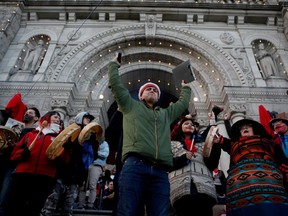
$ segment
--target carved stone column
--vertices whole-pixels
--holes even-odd
[[[232,125],[238,121],[245,118],[245,116],[244,112],[231,112],[231,117]]]
[[[284,34],[285,34],[287,41],[288,39],[288,11],[286,10],[284,17]]]
[[[67,116],[67,107],[66,109],[68,102],[68,100],[64,99],[51,99],[50,104],[53,111],[55,111],[59,112],[60,115],[62,120],[63,120],[65,126],[67,125],[69,120],[69,116]]]

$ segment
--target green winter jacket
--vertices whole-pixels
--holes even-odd
[[[135,100],[132,98],[129,92],[124,86],[121,81],[118,71],[119,65],[115,62],[111,62],[109,65],[108,77],[109,75],[109,84],[118,106],[123,114],[123,145],[122,160],[124,161],[129,153],[136,153],[146,158],[153,163],[165,166],[172,167],[173,165],[173,156],[171,148],[170,131],[170,124],[179,117],[188,107],[191,94],[191,88],[184,86],[181,91],[179,100],[175,103],[164,109],[156,106],[154,109],[150,108],[143,102]]]

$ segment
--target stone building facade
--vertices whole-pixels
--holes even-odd
[[[207,114],[214,104],[224,107],[226,111],[232,111],[232,122],[245,116],[258,120],[258,106],[262,104],[270,111],[283,112],[287,111],[288,97],[287,73],[288,69],[288,2],[284,0],[178,0],[171,1],[127,0],[98,1],[80,0],[69,1],[61,0],[50,0],[4,1],[0,0],[1,27],[0,32],[0,100],[2,108],[16,92],[21,92],[25,104],[37,106],[44,113],[52,109],[60,112],[66,123],[80,111],[87,111],[93,114],[101,125],[106,128],[109,123],[109,111],[115,102],[108,86],[107,73],[107,65],[117,52],[123,52],[123,63],[119,71],[124,83],[131,92],[136,92],[140,85],[148,81],[157,82],[163,91],[168,95],[178,97],[178,90],[173,86],[172,69],[184,61],[191,59],[196,79],[191,85],[193,90],[189,112],[197,112],[198,121],[203,125],[207,124]],[[223,126],[220,120],[219,127]]]

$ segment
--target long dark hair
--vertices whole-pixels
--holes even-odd
[[[61,118],[61,114],[60,116],[59,112],[55,111],[50,111],[48,112],[40,118],[40,126],[42,126],[43,121],[47,121],[48,125],[52,124],[51,123],[51,116],[56,114],[57,115]]]
[[[180,125],[179,123],[178,129],[176,133],[175,139],[173,140],[183,142],[185,138],[185,136],[182,130],[182,126],[184,122],[189,120],[190,122],[191,120],[194,125],[195,129],[193,133],[191,135],[191,139],[193,139],[193,137],[196,138],[198,133],[197,131],[198,123],[189,118],[184,117],[181,121],[180,119]]]

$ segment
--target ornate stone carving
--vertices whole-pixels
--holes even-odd
[[[25,71],[30,70],[35,75],[45,55],[45,43],[44,41],[40,39],[36,44],[29,47],[26,53],[26,55],[23,61],[23,64],[22,69]]]
[[[243,71],[244,72],[251,71],[251,69],[248,63],[248,61],[247,57],[245,53],[245,50],[242,48],[233,48],[230,52],[230,53],[232,56],[237,62]]]
[[[46,73],[45,72],[45,76],[44,80],[46,81],[50,80],[53,76],[53,73],[58,64],[71,49],[71,47],[63,45],[59,45],[61,46],[57,46],[55,49],[54,56],[53,54],[52,60],[49,65],[49,67]]]
[[[80,38],[82,34],[80,30],[75,31],[74,29],[73,31],[69,32],[67,36],[67,39],[71,41],[72,41],[76,40]]]
[[[260,43],[256,46],[258,46],[258,50],[256,51],[255,56],[259,64],[261,71],[260,71],[263,77],[263,79],[267,79],[267,78],[278,74],[278,70],[274,60],[272,54],[268,52],[264,44],[265,43]]]
[[[232,44],[234,41],[234,37],[229,33],[225,32],[220,35],[220,39],[223,43],[228,44]]]
[[[227,71],[235,71],[239,77],[244,77],[243,79],[239,80],[240,84],[247,86],[248,84],[247,80],[243,73],[238,64],[234,64],[234,59],[230,58],[229,60],[229,55],[216,44],[206,38],[202,36],[197,33],[175,27],[171,27],[155,22],[155,29],[157,25],[157,35],[159,30],[159,36],[168,34],[171,37],[173,37],[173,41],[179,43],[183,43],[183,41],[189,41],[185,45],[196,52],[201,53],[205,58],[210,60],[216,71],[220,73],[222,77],[224,85],[230,85],[232,81],[228,79],[231,77],[226,75]],[[76,77],[83,66],[87,63],[87,59],[91,59],[101,51],[101,49],[104,49],[109,42],[113,41],[113,43],[121,42],[124,37],[127,41],[127,35],[130,35],[131,30],[135,32],[135,35],[131,37],[132,41],[138,39],[134,36],[140,34],[141,36],[143,29],[147,25],[141,23],[136,25],[130,26],[121,27],[106,31],[100,34],[98,34],[77,46],[72,52],[65,56],[57,66],[54,71],[52,79],[57,80],[71,59],[75,58],[79,58],[77,65],[75,65],[69,74],[69,81],[74,81],[78,79]],[[81,55],[81,51],[91,44],[97,48],[86,54],[85,59]],[[209,49],[213,49],[213,53],[219,52],[218,59],[210,53],[204,51]],[[182,35],[183,39],[178,41],[173,34],[178,33]],[[102,43],[99,47],[99,43],[105,41],[105,43]],[[231,64],[225,64],[228,60]],[[150,39],[152,44],[154,39]],[[236,85],[240,85],[237,82]],[[98,60],[97,63],[99,65]]]
[[[24,45],[17,59],[15,66],[9,71],[9,75],[10,77],[17,73],[17,72],[21,72],[23,74],[27,74],[28,76],[25,77],[25,79],[29,80],[28,78],[30,74],[35,75],[38,71],[43,61],[47,51],[49,44],[49,40],[50,40],[49,36],[43,34],[39,35],[36,35],[30,38]]]
[[[238,112],[246,112],[248,108],[247,104],[241,103],[242,104],[238,104],[234,103],[236,104],[230,104],[229,108],[231,111]]]
[[[50,103],[51,107],[66,107],[68,103],[68,100],[64,99],[51,99]]]
[[[288,39],[288,12],[287,10],[284,16],[284,33],[286,37],[287,41]]]
[[[249,84],[249,86],[253,86],[255,85],[254,80],[254,76],[251,69],[245,50],[242,48],[233,48],[230,52],[231,55],[236,61],[237,62],[244,73]]]
[[[156,20],[155,22],[156,18],[155,15],[147,15],[146,18],[145,28],[145,32],[146,38],[151,40],[151,39],[155,37],[156,31]]]

